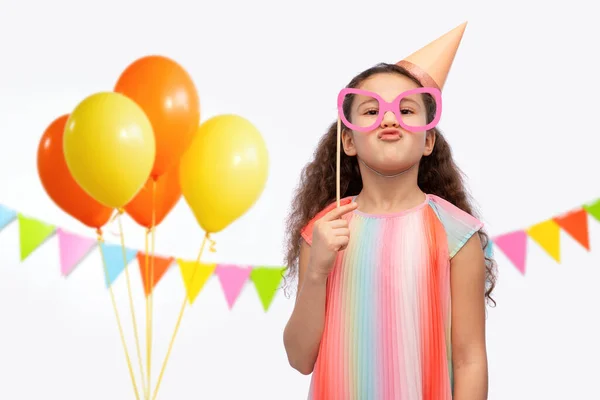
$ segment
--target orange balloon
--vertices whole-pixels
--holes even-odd
[[[189,74],[176,62],[168,58],[160,56],[147,56],[137,60],[127,67],[119,78],[114,90],[125,95],[136,102],[144,111],[151,122],[156,140],[156,157],[151,176],[154,180],[166,173],[174,163],[178,163],[181,157],[190,145],[192,139],[198,128],[200,119],[200,110],[199,97],[193,81]]]
[[[154,226],[158,226],[178,202],[182,195],[179,180],[179,163],[176,163],[172,168],[155,181],[150,177],[145,185],[131,202],[125,207],[125,211],[140,225],[148,228],[152,228],[153,210],[153,185],[156,184],[154,197],[155,211],[155,219]]]
[[[46,129],[38,145],[37,162],[38,173],[43,187],[49,196],[62,210],[89,227],[99,229],[110,220],[113,209],[99,203],[89,195],[76,183],[69,170],[66,163],[63,150],[63,135],[69,114],[56,118]]]

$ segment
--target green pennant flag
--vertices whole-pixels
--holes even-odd
[[[48,238],[55,232],[55,226],[48,224],[36,219],[24,216],[19,212],[18,218],[20,241],[20,251],[21,261],[23,261]]]
[[[599,199],[592,203],[586,204],[582,207],[586,210],[587,213],[593,217],[598,221],[600,221],[600,199]]]
[[[285,267],[256,267],[251,271],[250,278],[254,284],[265,311],[267,311],[274,297],[283,276],[283,272],[285,271]]]

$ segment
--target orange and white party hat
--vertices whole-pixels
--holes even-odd
[[[441,90],[445,83],[461,41],[467,24],[467,22],[465,22],[397,63],[397,65],[405,68],[415,77],[420,81],[423,86],[437,88]]]

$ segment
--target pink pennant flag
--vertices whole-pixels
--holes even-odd
[[[60,256],[61,272],[63,276],[69,275],[83,258],[88,254],[97,243],[95,239],[81,236],[67,232],[58,227],[57,232],[59,243]]]
[[[220,282],[229,307],[231,309],[238,297],[252,270],[252,266],[241,266],[235,265],[219,264],[214,273],[217,275]]]
[[[524,275],[525,273],[526,250],[527,246],[527,236],[526,232],[521,230],[501,235],[493,239],[494,244],[505,254],[520,272]]]

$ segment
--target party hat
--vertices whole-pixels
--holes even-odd
[[[426,87],[434,87],[442,90],[453,62],[467,24],[467,22],[465,22],[397,63],[400,66],[406,69]]]

